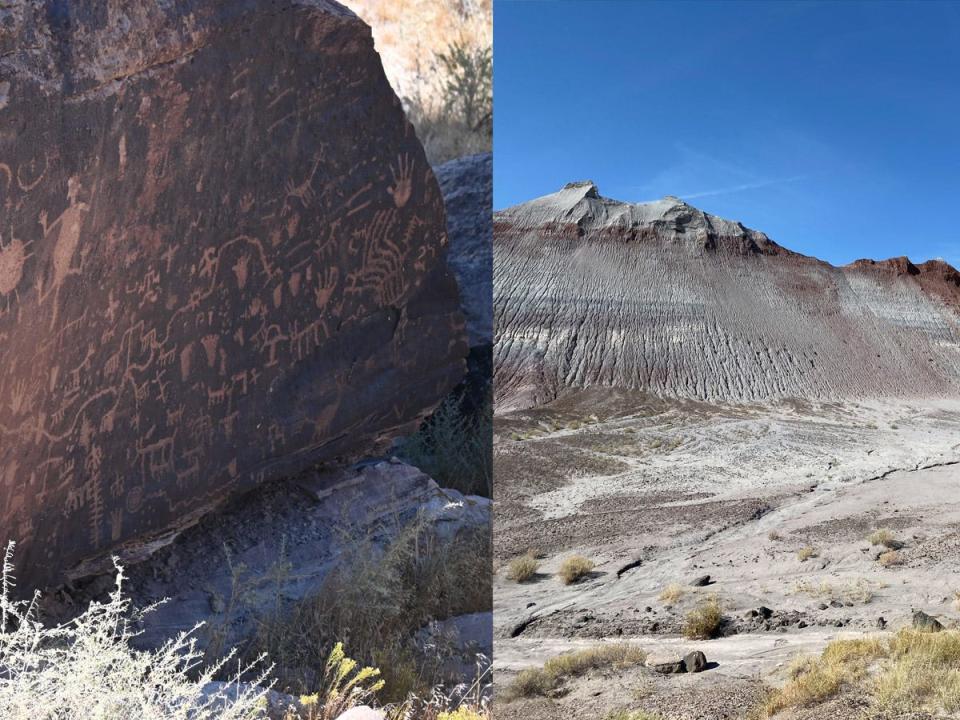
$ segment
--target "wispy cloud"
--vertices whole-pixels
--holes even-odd
[[[807,179],[809,175],[798,175],[794,176],[746,183],[715,189],[693,193],[680,195],[681,198],[686,200],[728,194],[757,189],[794,182]]]

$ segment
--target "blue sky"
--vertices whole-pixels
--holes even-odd
[[[960,267],[960,2],[648,2],[495,0],[495,208],[505,207],[554,191],[570,180],[593,179],[604,196],[638,202],[675,194],[704,210],[763,231],[785,247],[840,264],[859,258],[907,255],[916,262],[939,256]]]

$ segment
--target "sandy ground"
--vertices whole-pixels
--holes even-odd
[[[785,402],[766,406],[725,406],[663,400],[609,390],[588,390],[538,409],[509,414],[497,421],[495,536],[495,667],[500,688],[525,666],[538,665],[552,655],[599,640],[628,639],[655,653],[701,649],[716,666],[700,675],[655,677],[645,670],[625,671],[602,683],[592,676],[571,684],[563,698],[502,704],[497,717],[600,717],[618,707],[658,709],[666,718],[741,717],[755,704],[765,684],[781,682],[784,665],[799,652],[816,652],[837,635],[877,632],[882,617],[888,631],[909,623],[913,609],[922,609],[949,623],[960,618],[953,604],[960,578],[960,402],[933,401],[818,404]],[[706,596],[716,596],[725,608],[724,638],[692,644],[679,638],[684,613]],[[596,561],[595,573],[580,583],[565,587],[554,575],[564,558],[576,552]],[[897,566],[883,567],[866,536],[878,528],[888,528],[903,545]],[[519,584],[506,579],[506,562],[531,548],[541,559],[539,574],[530,582]],[[664,587],[680,584],[684,595],[671,606],[659,598]],[[856,706],[830,709],[830,717],[857,717]],[[710,585],[692,588],[693,579],[710,574]],[[812,547],[816,556],[802,561],[798,552]],[[761,606],[773,611],[768,619],[755,613]]]

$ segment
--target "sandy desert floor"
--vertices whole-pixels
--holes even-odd
[[[498,692],[520,671],[568,650],[601,642],[628,640],[659,656],[702,650],[711,664],[707,672],[662,677],[642,668],[594,673],[568,683],[557,697],[497,702],[497,718],[604,718],[617,709],[656,711],[669,720],[746,717],[768,686],[783,682],[785,665],[799,653],[817,653],[832,639],[894,630],[910,623],[913,610],[924,610],[948,625],[960,617],[955,605],[960,576],[960,403],[939,400],[827,403],[787,402],[765,405],[715,405],[662,399],[609,389],[587,389],[540,408],[508,414],[497,419],[495,451],[495,667]],[[680,633],[684,615],[706,597],[717,597],[723,609],[724,623],[719,639],[687,642]],[[594,560],[596,569],[582,581],[566,586],[554,575],[564,559],[576,553]],[[791,718],[859,717],[863,701],[847,696]],[[508,561],[530,550],[541,559],[537,576],[517,584],[505,576]],[[869,534],[885,528],[902,547],[889,567],[877,559],[886,548],[870,544]],[[665,588],[676,585],[673,602],[660,598]],[[706,574],[710,584],[694,586]]]

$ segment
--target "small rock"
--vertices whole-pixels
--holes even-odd
[[[685,655],[682,662],[686,672],[691,673],[695,673],[703,671],[706,667],[707,661],[704,653],[700,651],[693,651]]]
[[[943,625],[934,617],[922,611],[915,611],[913,615],[912,622],[914,628],[922,631],[937,632],[943,629]]]
[[[829,606],[825,603],[821,602],[818,606],[818,609],[822,611],[827,610]]]
[[[704,575],[696,578],[691,581],[690,584],[693,587],[702,587],[711,584],[711,575]]]
[[[883,629],[887,626],[887,622],[884,617],[880,616],[877,620],[877,625],[878,629]]]
[[[801,620],[797,623],[797,627],[801,629],[806,628],[808,625],[805,621]]]
[[[757,609],[757,614],[765,620],[771,618],[773,614],[773,610],[765,606],[762,606]]]
[[[648,666],[655,672],[662,674],[677,674],[686,672],[683,660],[675,660],[677,661],[672,661],[656,663]]]
[[[841,608],[844,606],[842,601],[834,599],[829,603],[831,607],[837,608]]]
[[[374,709],[368,706],[358,706],[348,710],[337,717],[336,720],[385,720],[386,716],[382,711]]]

